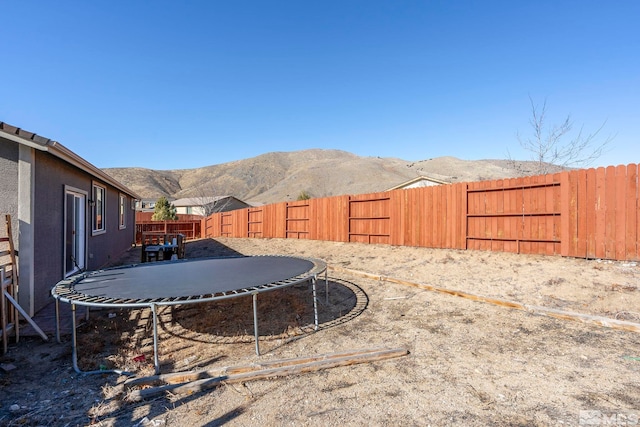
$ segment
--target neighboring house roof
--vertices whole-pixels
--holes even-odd
[[[0,121],[0,136],[15,142],[38,150],[47,152],[59,158],[89,174],[94,176],[136,199],[141,199],[138,195],[106,173],[79,156],[58,142],[8,124]]]
[[[183,198],[175,200],[170,203],[176,207],[201,206],[219,202],[226,199],[234,199],[242,203],[246,203],[235,197],[226,195],[228,196],[195,197]]]
[[[419,176],[415,178],[397,185],[384,191],[389,191],[399,189],[412,188],[432,185],[436,185],[449,184],[449,182],[444,181],[424,176]]]

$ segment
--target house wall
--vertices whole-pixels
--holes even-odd
[[[238,199],[234,198],[228,198],[220,200],[215,203],[215,212],[226,212],[235,210],[240,209],[248,208],[250,206],[248,204]],[[202,206],[176,206],[176,213],[179,215],[194,215],[205,216],[205,211]]]
[[[202,207],[198,206],[178,206],[180,207],[176,207],[176,214],[181,215],[195,215],[204,216],[204,211]]]
[[[12,218],[12,226],[14,242],[17,250],[18,241],[17,237],[18,227],[18,169],[19,147],[15,142],[0,138],[0,214],[10,214]],[[0,220],[2,223],[2,228],[4,228],[4,216]],[[4,230],[1,230],[0,235],[4,235]]]
[[[87,269],[92,270],[98,269],[110,262],[112,258],[117,257],[132,246],[135,242],[135,211],[131,208],[135,201],[127,197],[125,209],[126,225],[124,229],[119,229],[119,196],[121,193],[116,189],[102,182],[98,183],[107,187],[106,214],[105,224],[106,228],[106,233],[93,236],[89,233]],[[91,227],[91,218],[89,218],[89,227]]]
[[[415,188],[428,187],[437,185],[441,185],[441,184],[431,181],[426,180],[423,180],[419,181],[404,187],[401,188],[404,189]]]
[[[103,182],[94,180],[91,175],[45,152],[37,151],[35,157],[35,192],[34,235],[34,310],[37,311],[49,302],[51,288],[64,277],[64,212],[65,186],[69,186],[87,193],[87,200],[91,198],[93,182],[99,183],[107,189],[106,214],[105,223],[107,232],[95,236],[91,235],[92,224],[90,208],[86,208],[87,251],[86,270],[93,270],[99,268],[129,248],[135,239],[135,216],[131,206],[132,200],[127,196],[127,227],[121,230],[118,225],[119,191]]]

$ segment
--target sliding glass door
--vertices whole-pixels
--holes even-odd
[[[86,257],[86,195],[82,192],[71,189],[65,189],[65,242],[64,267],[65,277],[85,269]]]

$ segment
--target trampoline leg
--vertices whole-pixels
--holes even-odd
[[[82,373],[77,364],[78,360],[77,353],[77,345],[76,322],[76,317],[75,319],[76,311],[76,305],[71,303],[72,317],[72,361],[73,369],[78,373]]]
[[[317,331],[319,327],[318,314],[317,299],[316,284],[317,280],[317,276],[315,276],[311,279],[313,294],[313,298],[314,316],[315,328],[313,328]]]
[[[155,373],[157,376],[160,372],[159,360],[158,349],[158,343],[157,320],[157,309],[155,304],[151,304],[151,308],[153,319],[153,339],[154,361]]]
[[[329,288],[327,271],[326,268],[324,273],[325,277],[324,279],[325,283],[325,302],[328,306],[329,302]]]
[[[56,297],[55,302],[55,306],[56,326],[56,339],[58,343],[61,343],[60,330],[59,306],[59,301]]]
[[[115,373],[121,375],[133,375],[130,373],[125,371],[119,370],[106,370],[82,371],[78,366],[78,352],[77,345],[76,322],[76,305],[72,303],[71,305],[72,313],[72,362],[73,368],[77,373],[82,374],[98,374]]]
[[[258,324],[257,307],[257,293],[253,293],[253,305],[254,327],[254,332],[255,344],[256,354],[260,357],[259,340]]]

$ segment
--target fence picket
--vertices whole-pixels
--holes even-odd
[[[638,165],[634,164],[627,165],[626,184],[626,197],[627,201],[625,222],[626,226],[625,244],[626,260],[640,260],[640,249],[638,243],[640,236],[638,228],[640,224],[640,211],[638,191],[639,190],[638,181]]]
[[[627,170],[626,166],[620,165],[615,168],[615,233],[613,242],[615,247],[615,259],[626,259],[626,246],[625,242],[626,234],[626,206],[628,199],[626,196],[626,174]]]

